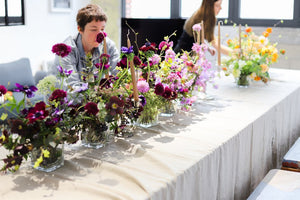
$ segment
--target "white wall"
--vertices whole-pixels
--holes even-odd
[[[33,72],[34,74],[42,65],[44,60],[48,60],[54,57],[51,51],[52,46],[57,43],[62,42],[67,36],[77,34],[76,18],[77,10],[83,7],[91,1],[89,0],[72,0],[72,12],[66,13],[56,13],[50,12],[50,0],[25,0],[25,25],[19,26],[0,27],[0,63],[7,62],[18,59],[22,57],[28,57],[30,60]]]

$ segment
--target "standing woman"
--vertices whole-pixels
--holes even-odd
[[[177,44],[175,48],[174,49],[175,52],[179,52],[182,50],[190,51],[192,47],[194,42],[193,31],[192,29],[193,25],[200,23],[203,21],[204,25],[205,38],[207,42],[211,43],[214,48],[217,49],[218,45],[216,39],[215,41],[214,32],[217,20],[216,17],[219,13],[222,8],[221,6],[222,2],[222,0],[203,0],[200,8],[194,12],[192,16],[186,20],[183,28],[183,32],[179,39]],[[221,53],[228,55],[232,50],[229,48],[225,46],[221,45]]]

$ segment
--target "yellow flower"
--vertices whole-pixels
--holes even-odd
[[[37,168],[40,164],[41,162],[42,164],[43,160],[42,154],[36,161],[34,165],[34,168]]]
[[[45,158],[49,158],[50,154],[51,153],[47,150],[44,150],[43,148],[42,153]]]

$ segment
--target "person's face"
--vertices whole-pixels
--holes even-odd
[[[106,23],[106,21],[96,21],[94,20],[89,23],[86,24],[84,30],[82,31],[78,26],[79,33],[80,33],[82,37],[82,41],[84,45],[85,46],[91,48],[95,48],[99,46],[99,43],[96,41],[97,35],[100,31],[104,31]]]
[[[222,0],[217,0],[214,4],[214,8],[215,16],[217,16],[222,8],[221,6],[222,2]]]

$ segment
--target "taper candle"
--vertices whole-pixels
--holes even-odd
[[[219,20],[218,25],[218,66],[222,65],[221,64],[221,38],[220,23],[221,23]]]
[[[241,24],[239,24],[239,57],[240,57],[242,53],[242,49],[241,38]]]
[[[204,42],[204,23],[202,19],[201,24],[201,44],[205,43]]]
[[[133,87],[133,91],[134,101],[137,102],[139,101],[137,86],[137,84],[135,74],[135,70],[133,60],[131,60],[129,61],[131,74]],[[128,37],[127,42],[127,47],[129,48],[131,47],[131,43]]]
[[[107,50],[106,37],[104,37],[103,42],[103,53],[106,54],[107,54]],[[105,78],[109,79],[107,78],[109,78],[109,74],[108,69],[105,74]]]

